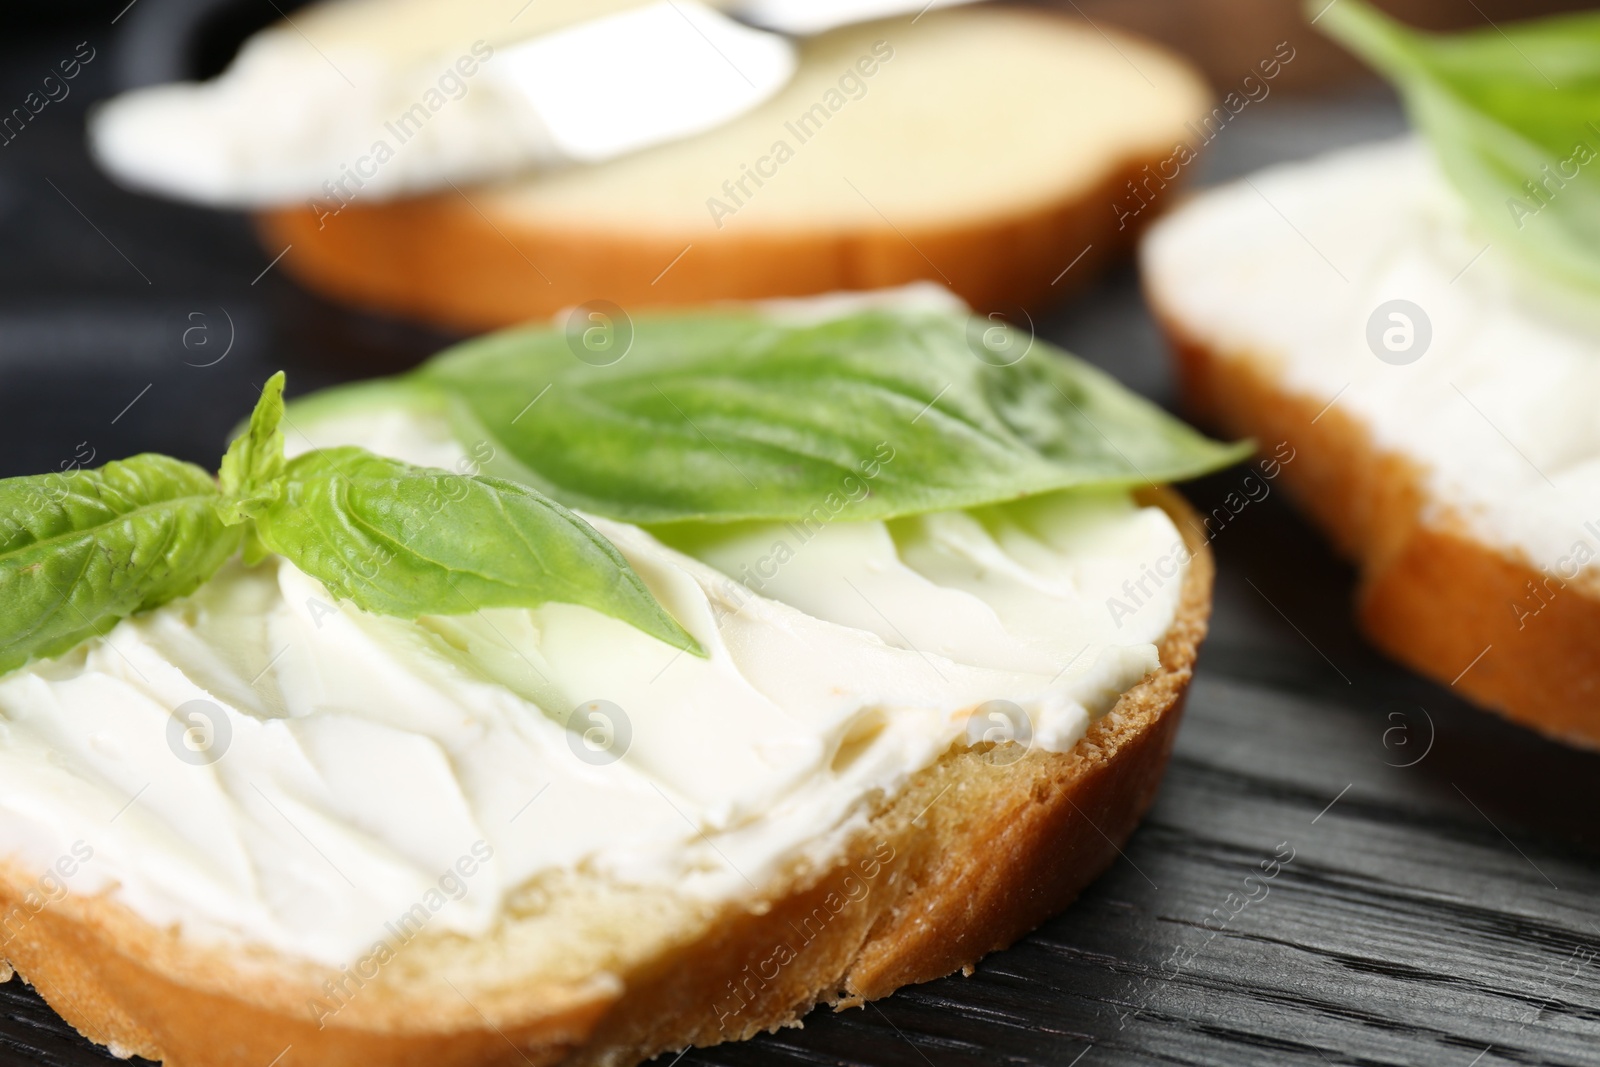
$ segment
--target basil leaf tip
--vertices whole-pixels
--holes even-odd
[[[239,525],[267,505],[278,493],[285,464],[284,452],[285,444],[280,425],[285,409],[283,398],[285,375],[280,369],[267,380],[245,431],[231,443],[221,462],[219,481],[224,499],[218,503],[219,514],[226,525]]]
[[[256,531],[265,547],[289,559],[336,594],[374,613],[403,617],[461,614],[489,607],[529,607],[551,602],[581,605],[619,619],[668,644],[704,655],[698,643],[664,610],[613,544],[573,512],[533,489],[500,479],[418,467],[349,446],[308,453],[289,462],[281,495],[255,516]]]

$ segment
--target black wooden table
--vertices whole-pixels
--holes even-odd
[[[1162,797],[1119,861],[1074,907],[969,976],[932,982],[855,1011],[813,1013],[802,1029],[682,1056],[680,1064],[906,1065],[1295,1064],[1600,1064],[1600,758],[1559,748],[1478,711],[1376,656],[1349,624],[1352,575],[1275,494],[1241,512],[1213,541],[1221,570],[1214,622]],[[101,460],[151,448],[214,464],[227,432],[271,369],[286,368],[295,391],[411,365],[450,338],[333,308],[294,288],[238,219],[121,194],[91,170],[82,150],[83,105],[109,88],[111,27],[102,15],[74,29],[36,28],[0,35],[0,111],[6,111],[82,39],[98,50],[65,101],[48,106],[0,156],[0,475],[54,470],[86,441]],[[1314,104],[1277,95],[1243,113],[1207,151],[1202,180],[1216,181],[1268,162],[1400,130],[1393,100],[1374,91]],[[1173,401],[1164,352],[1126,266],[1040,330],[1164,403]],[[0,1064],[100,1065],[110,1058],[77,1037],[18,981],[0,987]],[[1202,509],[1217,503],[1245,474],[1238,469],[1187,488]]]

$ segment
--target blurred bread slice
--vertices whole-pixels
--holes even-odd
[[[1390,655],[1478,703],[1565,742],[1600,748],[1600,533],[1600,313],[1593,301],[1525,270],[1512,249],[1492,247],[1420,143],[1405,140],[1353,148],[1312,162],[1278,167],[1194,198],[1152,228],[1142,254],[1146,295],[1174,345],[1185,400],[1196,415],[1231,434],[1253,437],[1269,451],[1288,441],[1295,457],[1282,468],[1283,481],[1302,507],[1361,569],[1357,614],[1367,635]]]
[[[940,11],[837,30],[805,42],[796,79],[772,100],[719,130],[600,165],[582,166],[407,201],[351,205],[330,216],[303,205],[260,215],[262,239],[273,255],[291,245],[282,268],[334,299],[472,330],[540,317],[590,300],[610,300],[623,308],[875,288],[928,279],[944,283],[978,309],[1040,307],[1084,282],[1154,213],[1119,219],[1128,181],[1172,155],[1189,121],[1207,110],[1209,92],[1188,65],[1155,46],[1069,18],[1036,10],[981,7]]]

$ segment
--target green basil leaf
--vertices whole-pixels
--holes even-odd
[[[1443,170],[1491,234],[1538,266],[1581,284],[1600,287],[1600,14],[1574,14],[1448,35],[1425,34],[1408,29],[1359,0],[1342,0],[1324,9],[1318,24],[1390,79],[1400,92],[1415,124],[1428,139]],[[1313,0],[1308,10],[1323,8],[1325,0]]]
[[[34,658],[63,653],[86,639],[109,631],[119,619],[191,592],[215,573],[240,544],[240,532],[224,527],[215,507],[221,497],[211,476],[201,468],[160,455],[145,453],[92,470],[0,480],[0,672],[10,671]]]
[[[306,453],[287,464],[282,494],[254,517],[260,542],[365,611],[394,616],[455,615],[493,607],[533,607],[552,601],[586,606],[623,621],[670,644],[703,654],[695,640],[669,615],[614,546],[578,516],[530,488],[508,481],[413,466],[349,446]]]
[[[1060,350],[1006,326],[953,313],[875,310],[820,323],[786,323],[751,313],[679,313],[637,319],[626,358],[602,367],[579,360],[557,328],[524,328],[467,343],[427,363],[413,380],[449,403],[460,441],[489,441],[497,454],[490,468],[580,510],[636,523],[799,519],[834,497],[851,498],[850,518],[873,519],[986,504],[1070,487],[1157,484],[1197,476],[1240,460],[1249,448],[1214,443]],[[979,353],[1024,353],[1008,366],[978,358]]]
[[[230,445],[222,460],[219,477],[220,486],[225,498],[219,505],[219,512],[226,525],[241,524],[276,497],[284,470],[284,438],[280,428],[285,406],[282,398],[285,382],[285,373],[280,370],[268,379],[246,428]]]

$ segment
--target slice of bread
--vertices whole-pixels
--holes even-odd
[[[335,299],[464,328],[491,327],[541,317],[590,300],[608,300],[625,308],[878,288],[924,279],[942,282],[980,310],[1042,306],[1086,281],[1153,213],[1119,211],[1133,179],[1171,157],[1188,121],[1205,111],[1209,92],[1187,64],[1152,45],[1054,13],[984,6],[848,27],[805,42],[796,78],[769,102],[716,131],[609,162],[391,203],[288,207],[259,216],[262,240],[296,278]]]
[[[1185,401],[1196,417],[1228,432],[1294,448],[1282,476],[1293,497],[1361,569],[1357,613],[1367,636],[1393,657],[1488,708],[1570,744],[1600,747],[1600,579],[1600,468],[1600,315],[1549,285],[1481,235],[1421,144],[1404,141],[1358,148],[1306,164],[1280,167],[1188,201],[1151,230],[1142,253],[1146,294],[1174,347]],[[1393,328],[1399,351],[1385,349],[1384,331]],[[1391,317],[1398,299],[1411,326]]]
[[[109,898],[74,894],[41,903],[36,872],[0,867],[0,916],[8,919],[0,954],[89,1040],[177,1067],[424,1067],[500,1064],[633,1064],[659,1052],[738,1039],[792,1023],[818,1003],[850,1006],[971,965],[988,952],[1006,946],[1066,904],[1107,867],[1153,800],[1170,751],[1210,606],[1212,562],[1192,511],[1170,490],[1145,490],[1140,499],[1167,509],[1193,552],[1174,623],[1159,646],[1161,666],[1132,689],[1066,754],[1035,750],[1014,761],[1003,747],[955,748],[889,798],[836,864],[763,889],[759,905],[705,905],[677,895],[628,889],[574,873],[528,886],[513,900],[511,917],[484,941],[424,933],[366,982],[273,954],[201,947],[143,921]],[[361,987],[319,1030],[314,1002],[328,1003],[337,985]]]

